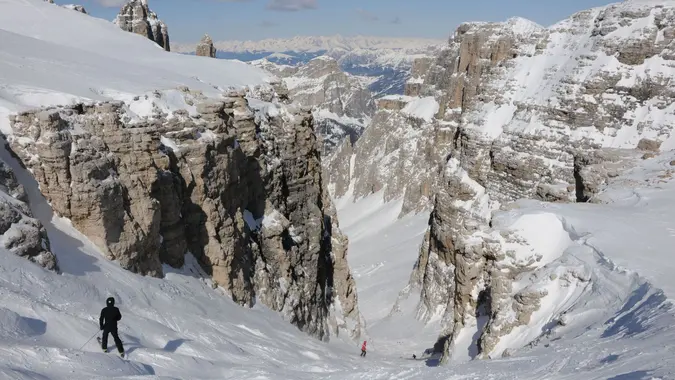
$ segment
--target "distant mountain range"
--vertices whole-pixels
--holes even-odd
[[[446,45],[446,41],[440,40],[413,38],[355,37],[338,36],[325,37],[297,37],[286,39],[269,39],[257,41],[221,41],[213,43],[217,49],[217,58],[238,60],[249,62],[265,58],[269,62],[293,66],[304,65],[314,58],[325,55],[337,60],[342,70],[350,74],[374,78],[368,89],[376,96],[403,93],[403,86],[409,76],[411,65],[414,59],[433,55]],[[196,44],[172,44],[172,50],[187,53],[194,53]]]
[[[337,35],[335,36],[301,36],[284,39],[267,39],[255,41],[222,41],[214,42],[215,47],[220,51],[236,53],[281,53],[289,51],[298,52],[317,52],[338,49],[346,50],[367,49],[391,49],[395,50],[420,49],[443,45],[447,42],[441,39],[406,38],[372,37],[365,36],[347,37]],[[172,49],[178,52],[193,52],[197,43],[187,44],[172,43]]]

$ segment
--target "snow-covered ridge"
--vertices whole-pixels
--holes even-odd
[[[171,89],[184,86],[201,91],[208,96],[218,96],[230,87],[250,87],[266,84],[275,79],[270,74],[241,62],[205,59],[198,57],[167,53],[160,49],[151,41],[138,35],[124,32],[110,22],[36,0],[9,0],[2,3],[0,39],[0,99],[3,103],[0,107],[0,126],[7,126],[6,112],[23,108],[68,103],[73,99],[82,100],[97,100],[118,99],[155,90]],[[35,14],[40,22],[26,23],[18,15]],[[50,69],[46,71],[44,64],[49,65]]]
[[[445,41],[438,39],[406,38],[392,38],[361,36],[351,37],[336,36],[301,36],[284,39],[265,39],[257,41],[218,41],[214,43],[218,50],[233,52],[277,52],[296,51],[311,52],[338,49],[350,50],[361,49],[397,49],[418,48],[443,45]],[[173,44],[174,51],[183,52],[193,52],[195,44]]]

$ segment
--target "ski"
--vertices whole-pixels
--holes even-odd
[[[127,357],[128,356],[124,353],[118,353],[121,359],[126,359]],[[99,348],[100,347],[102,346],[102,342],[101,337],[96,337],[97,340],[99,344]],[[108,353],[107,349],[103,351],[106,353]]]

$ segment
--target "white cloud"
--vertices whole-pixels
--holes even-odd
[[[268,9],[280,11],[296,11],[312,9],[317,9],[317,0],[270,0],[267,6]]]

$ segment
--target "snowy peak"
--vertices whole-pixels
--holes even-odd
[[[547,28],[524,18],[513,17],[504,22],[469,22],[461,24],[454,33],[452,39],[457,39],[464,35],[477,33],[482,34],[492,33],[494,38],[498,38],[499,34],[507,34],[519,37],[526,37],[534,33],[539,33]]]
[[[166,51],[170,51],[170,45],[168,29],[165,23],[158,18],[157,14],[150,10],[148,4],[147,0],[131,0],[123,5],[119,13],[113,22],[125,31],[142,35],[156,42],[159,46],[163,47]]]

